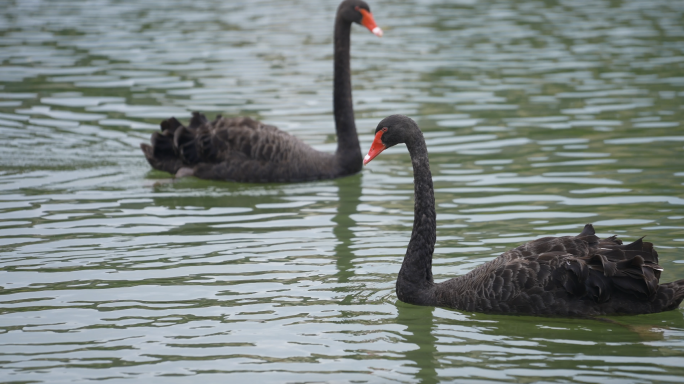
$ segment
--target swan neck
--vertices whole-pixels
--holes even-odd
[[[397,281],[397,294],[400,300],[410,303],[424,305],[435,305],[435,299],[434,284],[432,272],[432,259],[436,238],[436,215],[433,183],[429,164],[427,148],[422,133],[418,130],[412,139],[406,142],[411,157],[414,174],[414,190],[415,194],[414,211],[414,221],[412,233]]]
[[[336,19],[334,33],[334,65],[333,104],[338,144],[337,153],[339,159],[351,164],[350,174],[360,171],[362,157],[355,124],[353,107],[350,65],[350,43],[351,23],[338,14]]]

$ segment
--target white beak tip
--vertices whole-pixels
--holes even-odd
[[[370,156],[368,155],[367,154],[364,158],[363,163],[364,165],[368,163],[370,160]]]
[[[381,37],[383,36],[383,32],[381,28],[379,27],[375,27],[372,31],[372,33],[379,37]]]

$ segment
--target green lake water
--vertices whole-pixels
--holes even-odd
[[[487,315],[400,303],[393,286],[410,234],[413,218],[413,178],[407,149],[391,148],[353,177],[311,183],[262,185],[180,179],[150,169],[139,148],[168,116],[186,121],[194,110],[230,116],[247,115],[280,127],[322,150],[335,150],[332,110],[332,27],[337,1],[236,1],[0,0],[0,381],[6,383],[138,382],[153,383],[442,383],[684,383],[684,308],[659,314],[592,320]],[[461,274],[519,244],[542,236],[578,234],[585,223],[594,223],[600,237],[616,234],[628,242],[643,236],[657,245],[664,282],[684,278],[684,4],[681,0],[571,1],[379,0],[369,4],[385,36],[379,39],[358,25],[352,33],[352,67],[356,116],[363,152],[368,150],[376,124],[389,114],[403,113],[417,120],[427,140],[436,191],[438,235],[433,269],[437,282]]]

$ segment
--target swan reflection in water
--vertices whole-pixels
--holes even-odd
[[[336,215],[331,219],[335,224],[332,230],[337,242],[334,251],[337,270],[337,283],[345,285],[351,282],[351,279],[354,275],[354,265],[353,261],[355,257],[351,248],[355,234],[352,228],[357,225],[352,216],[358,212],[358,207],[362,193],[361,175],[353,175],[353,176],[337,179],[334,181],[338,188],[338,203]],[[347,295],[341,303],[350,304],[354,295]],[[335,289],[337,291],[346,291],[343,285]]]

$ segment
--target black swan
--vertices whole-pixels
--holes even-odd
[[[375,139],[364,161],[364,166],[385,149],[400,143],[406,143],[413,164],[415,198],[413,230],[396,284],[396,294],[401,301],[413,304],[446,307],[468,311],[507,314],[582,317],[599,315],[639,314],[660,312],[677,308],[684,297],[684,279],[665,284],[658,284],[662,269],[658,264],[658,256],[652,244],[640,239],[626,246],[615,236],[604,239],[598,239],[591,224],[587,224],[578,236],[546,237],[535,240],[508,251],[465,274],[440,283],[433,283],[432,259],[436,238],[436,218],[434,194],[427,149],[422,133],[413,119],[400,115],[393,115],[380,122],[376,129]]]
[[[295,137],[274,127],[246,117],[226,118],[219,116],[210,123],[203,114],[195,112],[187,128],[173,117],[161,122],[161,132],[153,133],[150,145],[142,143],[141,148],[151,166],[155,169],[168,172],[177,176],[194,176],[199,178],[245,182],[296,182],[335,178],[358,173],[362,167],[362,156],[354,119],[350,67],[350,35],[352,23],[359,23],[378,36],[382,36],[382,31],[376,24],[367,4],[360,0],[345,0],[338,7],[334,30],[334,82],[333,100],[338,146],[334,154],[317,151]]]

